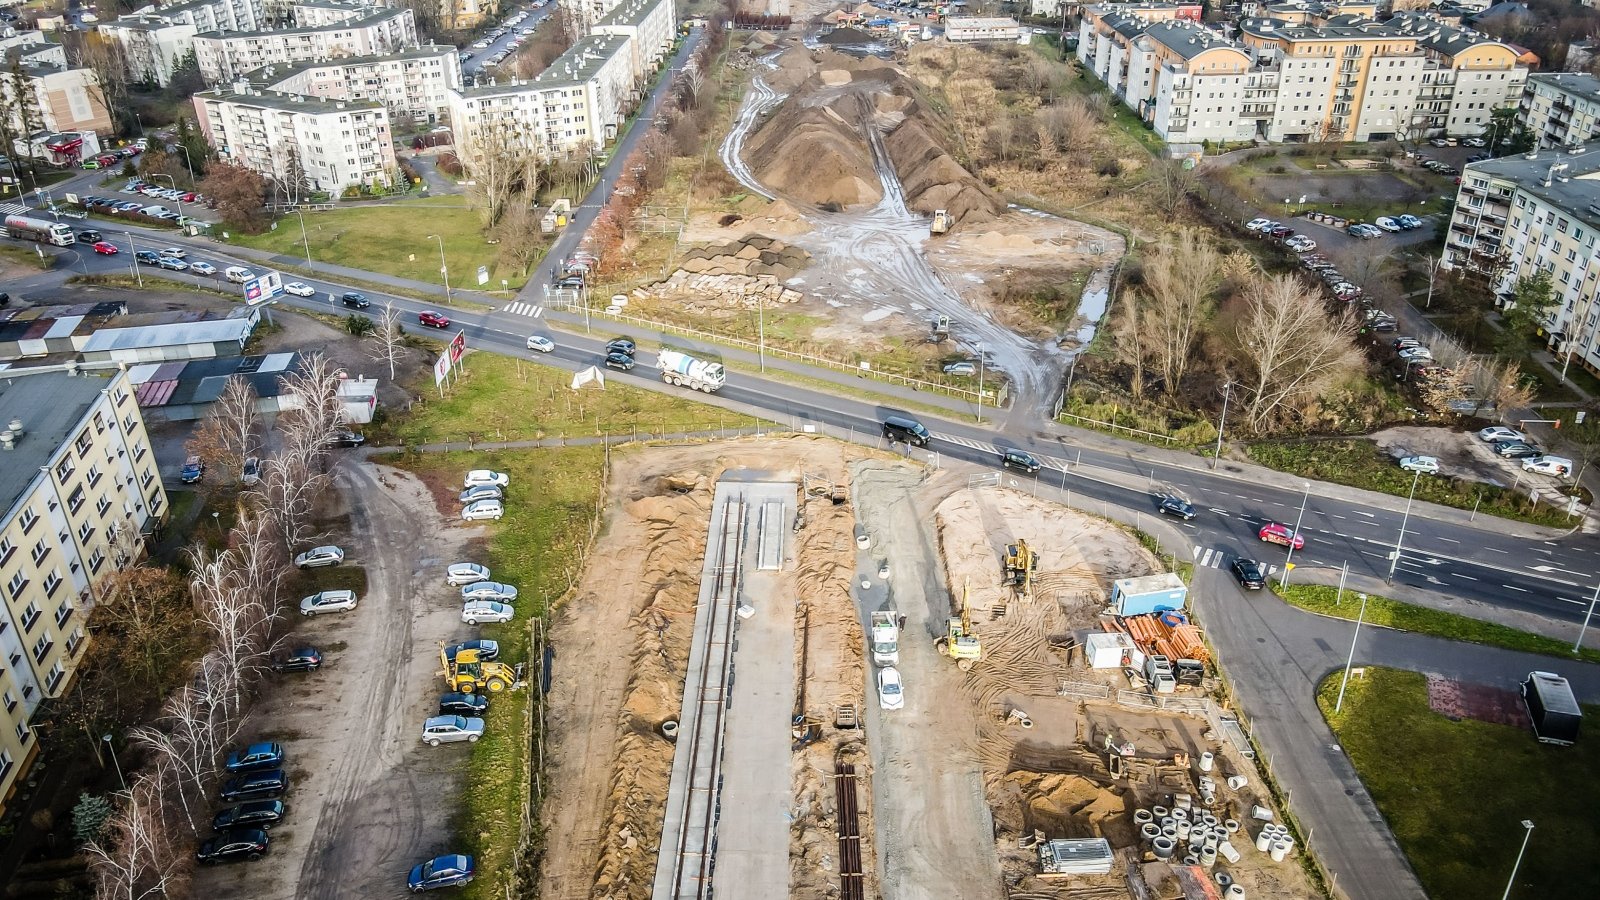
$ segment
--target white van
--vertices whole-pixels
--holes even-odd
[[[252,271],[243,267],[234,266],[226,269],[224,275],[228,281],[241,284],[256,277]]]
[[[1522,467],[1526,471],[1561,477],[1565,477],[1573,473],[1573,462],[1569,459],[1556,456],[1546,455],[1525,460]]]

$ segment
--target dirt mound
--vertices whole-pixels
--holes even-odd
[[[766,124],[750,137],[745,153],[760,181],[770,189],[814,205],[842,207],[876,203],[883,194],[865,141],[854,123],[829,106],[808,107],[796,95],[783,103]]]
[[[886,137],[885,147],[902,182],[908,207],[929,215],[939,209],[947,210],[959,225],[993,221],[1005,210],[1005,202],[983,185],[944,149],[944,142],[931,132],[919,104],[911,104],[906,111],[908,116]]]
[[[845,27],[836,29],[821,38],[819,42],[829,45],[860,45],[874,43],[877,39],[869,33],[853,28]]]

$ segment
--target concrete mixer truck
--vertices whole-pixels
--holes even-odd
[[[725,370],[722,364],[703,360],[678,351],[663,349],[660,353],[657,364],[663,381],[675,385],[685,386],[708,393],[718,391],[725,384]]]

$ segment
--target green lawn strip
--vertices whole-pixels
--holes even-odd
[[[111,287],[123,290],[146,290],[184,291],[212,295],[243,302],[242,291],[225,289],[221,285],[215,286],[179,281],[170,277],[146,274],[142,275],[142,280],[130,274],[96,274],[92,275],[74,275],[67,279],[67,284]]]
[[[393,454],[376,460],[459,486],[461,474],[473,468],[493,468],[510,475],[506,518],[490,524],[488,558],[477,560],[489,566],[496,579],[519,587],[513,623],[482,626],[482,636],[499,642],[503,663],[529,663],[530,620],[541,615],[546,604],[563,595],[576,571],[599,502],[600,478],[606,452],[601,446],[551,449],[433,454]],[[449,849],[475,856],[479,876],[460,895],[469,900],[501,898],[519,862],[515,857],[530,778],[528,748],[523,744],[534,683],[525,688],[493,697],[484,738],[471,747],[461,798],[453,802],[456,843]]]
[[[431,384],[412,386],[411,390],[425,399],[407,420],[383,429],[374,441],[398,440],[408,445],[473,441],[509,441],[616,434],[700,431],[753,427],[756,419],[681,398],[620,384],[588,385],[573,392],[570,373],[516,358],[487,353],[468,355],[461,383],[448,386],[442,401]]]
[[[1399,468],[1395,461],[1382,453],[1370,442],[1359,440],[1308,440],[1262,442],[1249,445],[1248,453],[1252,460],[1271,468],[1309,478],[1406,497],[1412,489],[1413,474]],[[1416,483],[1415,499],[1467,510],[1476,509],[1481,514],[1497,516],[1557,528],[1571,527],[1574,521],[1566,512],[1547,503],[1531,504],[1525,493],[1474,481],[1460,481],[1446,477],[1423,475]]]
[[[1591,738],[1563,748],[1539,744],[1529,729],[1469,720],[1454,721],[1429,709],[1424,675],[1368,666],[1363,676],[1350,679],[1341,712],[1332,712],[1341,683],[1337,672],[1321,685],[1318,704],[1430,897],[1462,899],[1498,897],[1506,884],[1524,837],[1523,818],[1535,823],[1512,893],[1521,898],[1600,896],[1600,870],[1591,851],[1600,844],[1600,781],[1593,776],[1600,764],[1600,742]],[[1591,723],[1600,718],[1600,706],[1588,706],[1584,713]]]
[[[55,263],[55,256],[47,252],[42,258],[33,247],[0,246],[0,259],[8,260],[13,263],[39,269],[50,269]]]
[[[1562,658],[1600,662],[1600,651],[1584,647],[1578,655],[1572,654],[1570,642],[1537,634],[1455,613],[1443,611],[1369,594],[1364,619],[1366,623],[1455,640]],[[1355,621],[1362,605],[1355,590],[1345,589],[1341,602],[1335,603],[1339,591],[1333,586],[1294,583],[1287,586],[1275,585],[1273,589],[1280,597],[1293,606],[1323,615]]]

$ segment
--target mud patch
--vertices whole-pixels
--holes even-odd
[[[1531,728],[1531,723],[1517,692],[1501,688],[1459,681],[1428,673],[1426,680],[1429,707],[1434,711],[1454,719],[1468,718],[1480,721],[1523,728]]]

